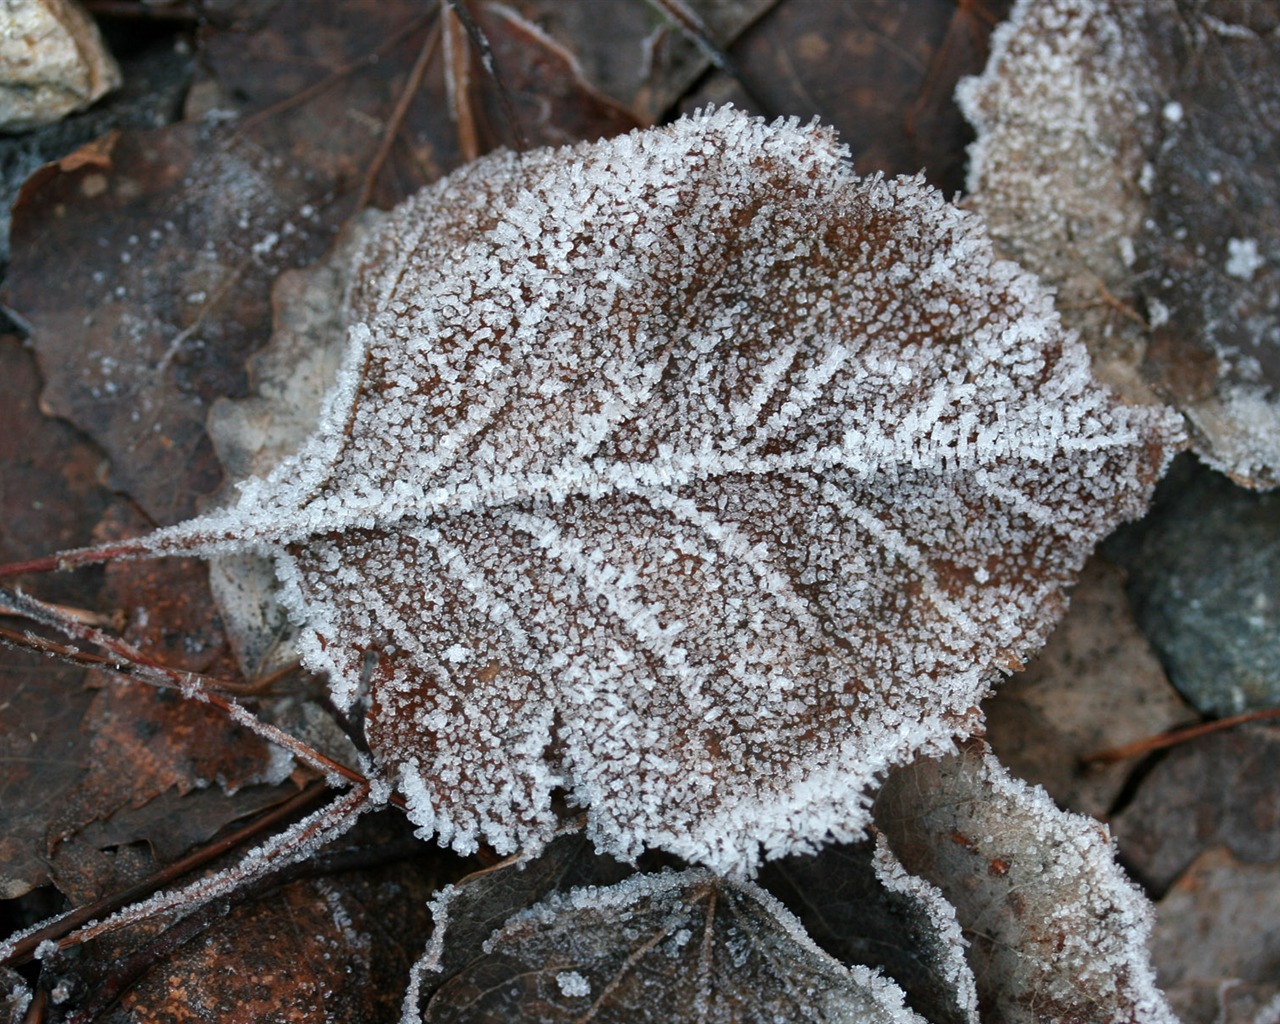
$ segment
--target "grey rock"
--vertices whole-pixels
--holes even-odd
[[[1251,492],[1188,459],[1173,470],[1162,486],[1154,513],[1109,552],[1130,571],[1129,595],[1137,621],[1158,652],[1175,687],[1200,711],[1221,717],[1280,704],[1280,491]]]

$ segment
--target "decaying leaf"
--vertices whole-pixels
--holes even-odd
[[[731,882],[697,869],[679,873],[639,875],[610,887],[586,887],[553,897],[511,919],[484,944],[483,954],[441,988],[427,1006],[426,1022],[593,1021],[629,1024],[695,1019],[710,1022],[867,1022],[871,1024],[923,1024],[923,1019],[904,1006],[901,990],[874,972],[862,967],[846,968],[814,945],[792,915],[770,895],[750,882]]]
[[[954,911],[935,886],[906,872],[880,834],[859,843],[829,847],[814,855],[781,859],[765,866],[759,881],[791,909],[814,941],[844,964],[861,964],[883,972],[903,989],[907,1004],[933,1024],[977,1024],[977,1002],[973,974],[965,959],[965,942]]]
[[[314,436],[264,480],[247,481],[235,506],[136,543],[136,554],[262,552],[274,556],[308,667],[327,674],[339,705],[368,701],[365,729],[376,763],[402,791],[421,831],[466,852],[483,839],[501,852],[538,846],[552,834],[554,791],[588,810],[588,830],[600,849],[628,860],[653,845],[726,872],[751,871],[759,859],[861,834],[868,820],[865,791],[882,771],[972,730],[988,685],[1043,640],[1089,547],[1121,518],[1137,514],[1180,433],[1164,412],[1123,407],[1092,381],[1084,349],[1061,330],[1047,294],[1015,265],[994,260],[980,226],[916,179],[857,179],[830,132],[721,111],[592,146],[491,156],[457,172],[399,207],[357,259],[344,364]]]
[[[953,911],[933,885],[907,875],[882,839],[822,850],[817,856],[787,858],[767,866],[760,882],[792,911],[808,936],[843,965],[860,965],[883,973],[903,990],[907,1005],[933,1024],[974,1024],[976,1000],[972,975],[964,958],[964,942]],[[406,1020],[455,977],[467,973],[459,988],[469,990],[477,973],[490,971],[495,961],[480,949],[511,919],[524,920],[537,905],[587,887],[603,893],[633,872],[612,859],[595,854],[579,830],[555,839],[536,857],[515,857],[469,876],[443,891],[435,902],[436,927],[428,949],[414,971],[406,1004]],[[636,934],[631,909],[608,898],[593,910],[591,943],[602,959],[624,960],[635,950]],[[526,986],[512,1000],[524,1007],[536,990]],[[453,1004],[458,988],[441,1000]],[[656,1007],[648,1012],[666,1020]]]
[[[1152,647],[1136,624],[1124,590],[1124,571],[1097,555],[1084,568],[1072,592],[1070,609],[1027,671],[1008,681],[984,706],[986,718],[985,736],[999,760],[1018,777],[1043,786],[1061,807],[1101,818],[1108,814],[1132,771],[1131,763],[1081,765],[1081,760],[1097,752],[1135,742],[1190,722],[1195,718],[1168,679]]]
[[[432,929],[426,901],[450,874],[412,839],[409,824],[397,810],[364,818],[351,835],[329,847],[316,860],[252,882],[229,899],[212,902],[179,922],[162,916],[61,954],[44,949],[42,989],[51,998],[44,1020],[59,1024],[93,1021],[116,1024],[258,1024],[291,1021],[373,1024],[394,1020],[398,1015],[405,977]]]
[[[894,0],[860,0],[854,3],[832,3],[827,0],[784,0],[765,13],[733,43],[732,56],[740,75],[735,79],[722,71],[713,73],[682,99],[681,110],[733,101],[761,113],[818,111],[849,145],[855,166],[864,174],[879,170],[889,175],[922,173],[927,181],[951,196],[964,185],[964,149],[973,133],[953,99],[956,83],[964,76],[978,73],[986,61],[988,36],[1010,8],[1012,0],[913,0],[907,5]]]
[[[1276,124],[1280,111],[1280,6],[1272,2],[1236,3],[1231,0],[1023,0],[993,38],[992,57],[984,74],[963,84],[958,99],[980,134],[971,154],[969,189],[1000,247],[1057,286],[1065,319],[1081,329],[1093,351],[1102,376],[1138,397],[1154,388],[1187,414],[1200,455],[1241,482],[1266,488],[1280,482],[1280,200]]]
[[[876,821],[907,871],[939,887],[971,940],[969,959],[974,971],[983,1018],[1014,1024],[1044,1021],[1172,1024],[1176,1021],[1157,987],[1145,947],[1153,923],[1149,903],[1115,863],[1106,827],[1089,818],[1060,811],[1043,791],[1014,779],[988,752],[971,751],[939,761],[922,760],[891,773],[876,802]]]

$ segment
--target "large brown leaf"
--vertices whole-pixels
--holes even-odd
[[[828,131],[762,123],[727,110],[594,146],[486,158],[421,193],[390,218],[357,261],[346,361],[315,436],[265,480],[247,483],[236,508],[156,535],[145,551],[265,551],[276,556],[310,667],[327,673],[342,705],[370,690],[366,732],[377,762],[404,792],[420,829],[465,852],[484,839],[502,852],[543,842],[554,825],[553,792],[588,808],[588,830],[603,850],[628,858],[653,845],[727,871],[751,869],[760,858],[862,833],[866,790],[879,772],[972,729],[990,681],[1038,644],[1062,607],[1062,589],[1099,535],[1140,510],[1178,432],[1163,413],[1122,408],[1090,378],[1083,349],[1061,332],[1047,296],[1014,265],[994,261],[979,226],[917,180],[856,179]]]

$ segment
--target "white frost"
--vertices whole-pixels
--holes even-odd
[[[591,995],[591,986],[587,979],[575,971],[565,971],[557,974],[556,980],[563,995],[571,997],[586,997]]]
[[[1255,273],[1265,265],[1266,261],[1259,250],[1257,240],[1253,238],[1240,239],[1232,238],[1227,241],[1227,258],[1224,271],[1230,276],[1246,281],[1251,281]]]

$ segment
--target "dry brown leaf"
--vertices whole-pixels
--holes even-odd
[[[787,858],[765,865],[760,882],[794,912],[812,939],[844,964],[859,964],[881,971],[904,989],[907,1005],[933,1024],[977,1024],[977,1001],[973,975],[965,959],[965,943],[953,909],[934,886],[906,872],[881,836],[858,843],[828,848],[812,856]]]
[[[467,852],[482,838],[504,852],[543,842],[554,826],[553,790],[588,808],[588,831],[603,849],[629,859],[653,844],[724,870],[750,870],[759,858],[862,832],[865,791],[879,772],[974,728],[975,706],[994,678],[1038,645],[1061,609],[1061,593],[1092,544],[1120,518],[1138,513],[1178,434],[1162,414],[1123,408],[1091,381],[1083,351],[1059,331],[1044,294],[1012,265],[992,262],[978,226],[917,180],[855,179],[829,133],[780,123],[770,127],[728,110],[592,147],[490,157],[449,178],[396,211],[358,259],[344,366],[315,436],[264,481],[247,482],[236,507],[156,536],[138,551],[263,552],[275,556],[309,667],[328,675],[337,701],[347,707],[370,685],[365,731],[379,766],[405,793],[421,829]]]
[[[1082,765],[1082,760],[1092,754],[1158,734],[1197,719],[1170,684],[1149,642],[1137,627],[1125,595],[1125,572],[1097,555],[1086,565],[1072,594],[1070,610],[1027,670],[1007,682],[984,706],[987,724],[986,737],[1000,761],[1020,778],[1043,786],[1062,807],[1101,818],[1107,815],[1133,769],[1133,764]]]
[[[859,173],[922,174],[949,195],[963,185],[964,147],[973,135],[953,100],[954,85],[965,75],[978,73],[986,60],[988,36],[1010,6],[1010,0],[914,0],[908,5],[891,0],[859,0],[855,3],[833,3],[828,0],[786,0],[762,15],[735,43],[730,52],[740,71],[739,82],[717,72],[683,101],[681,110],[730,100],[762,114],[812,116],[815,111],[843,135]]]

